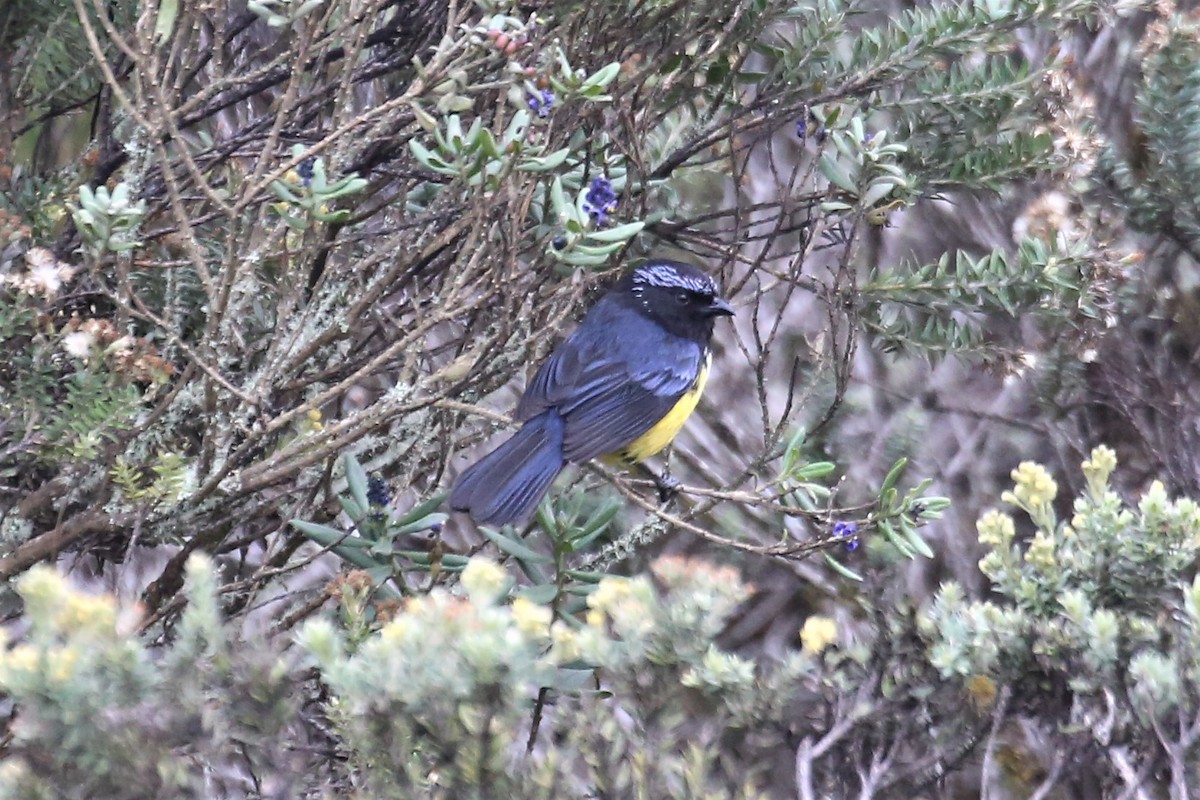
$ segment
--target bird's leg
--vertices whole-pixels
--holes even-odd
[[[642,467],[654,483],[657,491],[660,503],[665,504],[673,500],[677,495],[682,483],[671,475],[668,450],[668,458],[664,462],[664,466],[661,474],[656,472],[643,462]]]
[[[677,496],[682,483],[679,479],[673,477],[670,472],[668,467],[661,475],[651,472],[659,497],[660,503],[665,504],[673,500]]]

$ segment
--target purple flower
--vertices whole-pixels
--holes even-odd
[[[807,127],[808,125],[807,118],[802,116],[795,121],[795,134],[797,138],[804,139],[807,134]]]
[[[844,548],[848,551],[854,551],[859,547],[858,532],[858,525],[854,522],[838,521],[833,524],[832,531],[834,538],[845,539]]]
[[[301,162],[297,165],[296,170],[297,175],[301,178],[302,184],[309,187],[314,174],[314,168],[315,158],[311,157]]]
[[[535,93],[527,93],[527,102],[531,110],[535,112],[539,118],[546,118],[549,114],[552,106],[556,99],[556,95],[551,91],[547,89],[542,89]]]
[[[368,477],[367,492],[368,503],[373,507],[386,507],[391,501],[390,491],[385,481],[380,478],[375,476]]]
[[[583,204],[583,209],[591,218],[594,224],[598,226],[605,224],[617,205],[617,196],[610,181],[606,177],[600,176],[592,180]]]

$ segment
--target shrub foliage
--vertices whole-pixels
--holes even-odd
[[[1197,506],[1198,480],[1195,379],[1197,23],[1174,5],[1056,0],[957,0],[911,8],[853,0],[645,0],[630,3],[263,0],[197,3],[16,0],[0,11],[0,533],[9,643],[0,657],[8,735],[0,738],[0,792],[10,796],[715,797],[899,797],[968,791],[988,796],[1192,796],[1197,767]],[[685,481],[677,502],[658,504],[638,478],[591,465],[523,531],[464,530],[438,509],[458,454],[503,427],[501,390],[542,357],[604,282],[637,257],[683,254],[717,275],[740,313],[717,343],[716,400],[675,462]],[[908,560],[935,557],[955,576],[929,597],[906,594]],[[1001,501],[1017,511],[980,513],[977,542],[963,531],[1027,449],[1052,466],[1021,463]],[[980,403],[938,393],[954,369],[968,370]],[[795,622],[784,637],[745,635],[763,615]],[[699,544],[726,567],[679,555],[651,556]],[[109,590],[83,594],[46,560]],[[961,436],[958,453],[934,456],[948,429]],[[786,616],[799,574],[813,592]],[[928,224],[947,206],[962,216],[952,225]]]

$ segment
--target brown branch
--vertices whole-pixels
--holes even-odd
[[[54,557],[90,534],[115,532],[133,523],[137,516],[135,513],[107,514],[92,512],[78,514],[64,521],[52,530],[39,534],[17,546],[11,553],[0,558],[0,580],[9,579],[39,562]]]

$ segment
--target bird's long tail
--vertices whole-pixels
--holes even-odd
[[[512,437],[465,471],[458,479],[451,493],[449,502],[452,509],[469,513],[477,524],[495,526],[524,520],[530,516],[565,464],[563,453],[564,421],[555,409],[551,409],[531,419]]]

